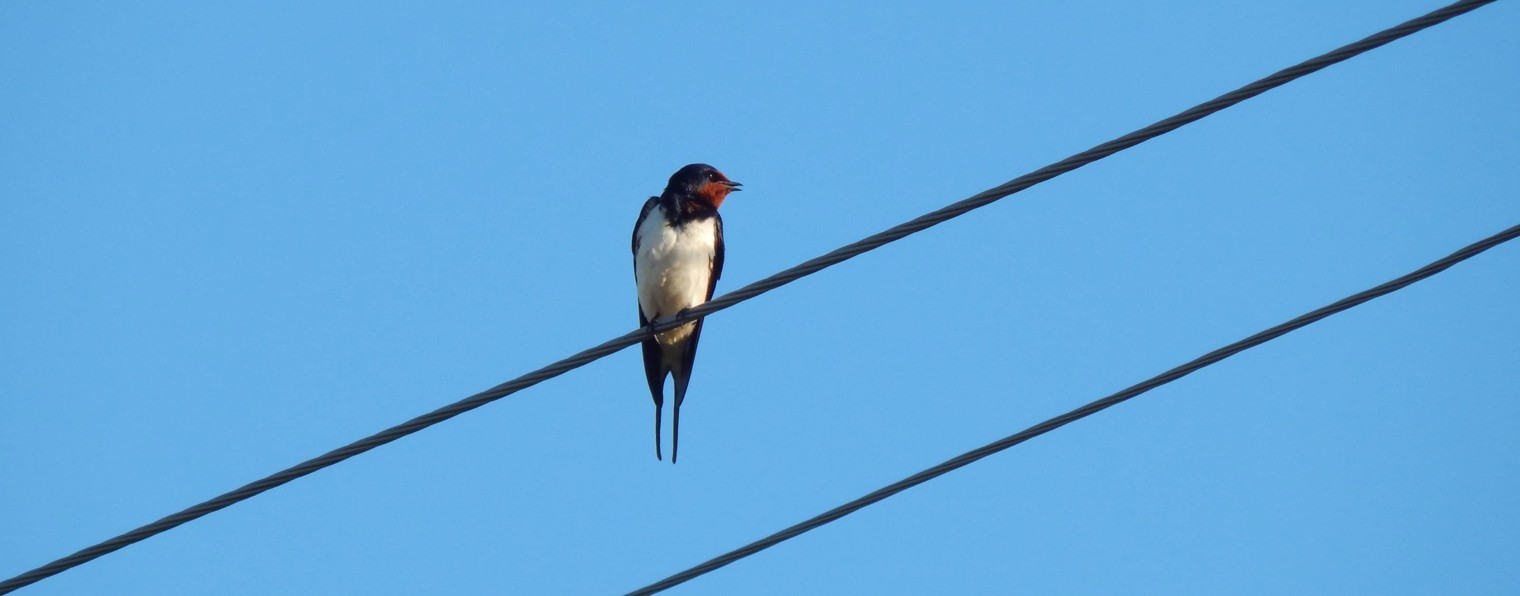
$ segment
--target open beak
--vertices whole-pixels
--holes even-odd
[[[730,192],[734,192],[741,191],[742,183],[731,181],[725,181],[721,183],[728,188]]]

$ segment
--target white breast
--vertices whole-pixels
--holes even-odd
[[[668,226],[661,207],[657,207],[644,220],[637,232],[640,242],[635,258],[635,273],[639,305],[645,317],[650,320],[669,317],[706,301],[711,274],[711,263],[715,253],[716,230],[714,219],[688,222],[678,229]],[[682,341],[689,335],[691,326],[687,325],[658,335],[660,343],[668,345]]]

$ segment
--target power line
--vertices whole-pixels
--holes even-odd
[[[1403,276],[1320,308],[1211,352],[1126,389],[1035,425],[1017,433],[965,453],[807,520],[630,593],[634,595],[647,595],[665,590],[831,522],[908,489],[1123,402],[1241,352],[1337,313],[1406,287],[1498,245],[1520,236],[1520,225],[1516,225]]]
[[[0,583],[0,594],[5,594],[62,572],[357,455],[585,365],[641,341],[646,336],[725,309],[823,269],[958,216],[1171,131],[1298,78],[1494,1],[1490,0],[1463,0],[1274,74],[1178,114],[988,190],[750,284],[676,316],[623,335],[502,384],[327,453],[5,581]]]

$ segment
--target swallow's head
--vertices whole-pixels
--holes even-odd
[[[729,193],[741,190],[741,184],[730,180],[722,173],[711,166],[704,164],[691,164],[683,167],[672,175],[664,193],[696,200],[715,209],[719,207]]]

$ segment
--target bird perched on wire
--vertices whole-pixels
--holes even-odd
[[[731,192],[739,191],[741,184],[730,180],[715,168],[705,164],[689,164],[673,174],[663,192],[645,202],[634,228],[632,246],[640,325],[647,326],[653,321],[669,318],[711,299],[724,264],[723,225],[718,209]],[[674,378],[674,408],[672,422],[672,463],[676,462],[679,436],[679,413],[690,379],[703,321],[697,320],[646,338],[642,346],[647,382],[655,404],[655,437],[657,458],[662,459],[660,432],[666,374]]]

